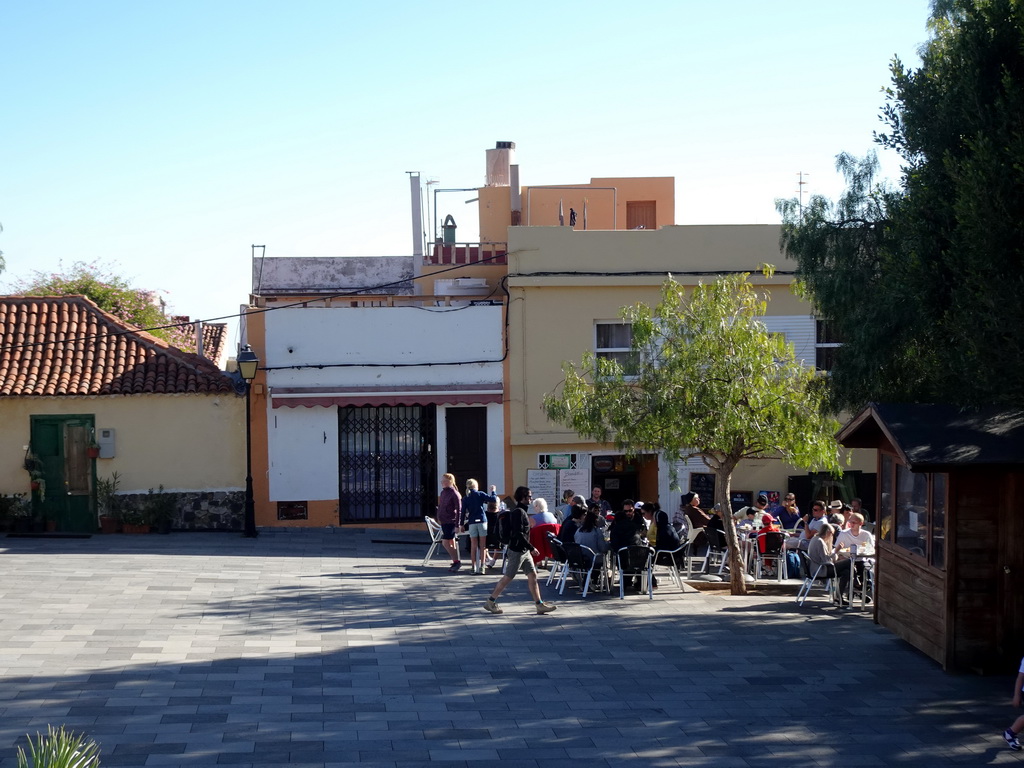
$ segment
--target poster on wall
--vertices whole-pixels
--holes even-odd
[[[781,494],[778,490],[773,491],[761,490],[758,495],[764,494],[768,499],[768,504],[767,509],[773,516],[778,517],[779,512],[781,509]]]
[[[550,508],[556,500],[557,486],[557,470],[544,469],[527,469],[527,481],[526,485],[531,489],[534,499],[544,498],[547,501]]]
[[[753,491],[733,491],[730,498],[731,506],[733,513],[745,507],[750,507],[753,503]]]

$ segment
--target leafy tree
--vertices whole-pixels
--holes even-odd
[[[814,385],[815,373],[796,360],[793,348],[781,336],[770,333],[759,319],[765,312],[767,297],[758,293],[744,275],[733,275],[694,287],[689,297],[686,288],[670,278],[662,286],[661,301],[654,309],[642,303],[622,309],[621,317],[632,326],[632,353],[638,365],[634,376],[626,376],[619,362],[585,353],[579,368],[566,362],[561,392],[545,395],[544,407],[549,418],[574,429],[580,436],[611,444],[628,453],[660,452],[669,464],[698,455],[716,476],[715,502],[725,517],[733,594],[744,594],[746,589],[730,504],[732,474],[743,459],[780,458],[796,465],[838,472],[837,422],[822,414],[822,388]]]
[[[33,296],[60,296],[83,295],[123,322],[143,329],[177,347],[188,350],[194,345],[187,327],[163,327],[173,325],[175,321],[166,314],[165,306],[155,292],[132,287],[126,279],[115,274],[107,268],[83,262],[76,262],[64,273],[45,273],[37,270],[29,279],[15,283],[15,289],[20,295]]]
[[[818,312],[845,344],[837,352],[831,380],[834,406],[857,407],[870,400],[943,401],[966,405],[986,403],[1024,404],[1024,325],[1018,321],[1024,304],[1024,4],[1016,0],[948,0],[934,4],[930,35],[919,69],[907,69],[897,58],[891,66],[892,84],[880,118],[887,128],[875,136],[876,143],[901,155],[902,175],[898,189],[890,190],[874,183],[874,158],[859,161],[841,154],[838,165],[847,178],[847,190],[836,204],[816,196],[802,213],[794,200],[778,203],[783,216],[782,248],[799,264],[799,273]]]

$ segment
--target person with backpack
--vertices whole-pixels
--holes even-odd
[[[537,614],[545,614],[554,611],[556,606],[541,600],[536,567],[532,555],[538,552],[529,542],[530,519],[528,513],[529,505],[532,494],[528,488],[518,487],[515,492],[516,507],[503,516],[499,516],[499,537],[506,539],[508,548],[504,569],[504,574],[484,604],[484,609],[493,614],[500,614],[504,612],[497,604],[497,599],[516,576],[521,569],[527,577],[529,591],[535,602]]]

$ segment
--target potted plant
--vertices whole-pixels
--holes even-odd
[[[94,459],[99,458],[100,454],[100,447],[96,442],[91,442],[87,448],[87,453],[89,458]]]
[[[15,493],[13,494],[0,494],[0,528],[13,530],[15,519],[18,515],[19,510],[23,507],[24,501],[24,493]]]
[[[16,494],[19,498],[18,502],[13,504],[10,511],[11,523],[11,531],[18,533],[25,533],[32,532],[33,526],[33,511],[31,502],[28,499],[24,498],[24,494]]]
[[[177,499],[175,494],[164,492],[164,486],[160,485],[156,492],[150,487],[145,503],[145,511],[152,525],[156,526],[158,532],[164,534],[170,533],[177,507]]]
[[[102,533],[117,533],[119,526],[119,512],[118,507],[120,500],[117,495],[120,484],[120,474],[116,471],[108,478],[98,478],[96,482],[96,488],[99,522]]]
[[[138,534],[151,532],[151,523],[147,512],[134,506],[130,506],[121,510],[120,517],[122,532],[126,534]]]

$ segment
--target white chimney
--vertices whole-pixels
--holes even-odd
[[[510,167],[515,161],[515,143],[510,141],[497,141],[494,149],[486,150],[486,179],[485,186],[510,186]]]

